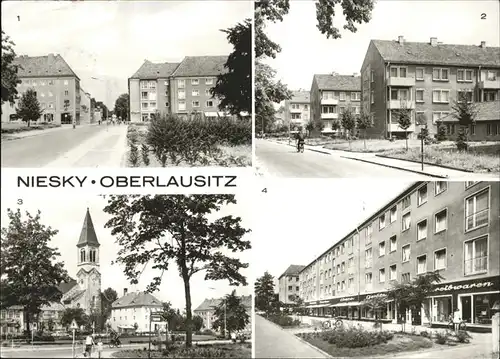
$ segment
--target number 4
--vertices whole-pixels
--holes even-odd
[[[265,189],[262,189],[262,193],[267,193],[267,188],[263,188]]]

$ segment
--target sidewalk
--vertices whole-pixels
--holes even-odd
[[[72,125],[61,125],[60,127],[46,128],[48,129],[41,130],[37,130],[25,131],[16,133],[8,134],[2,134],[2,140],[15,140],[23,138],[36,136],[49,133],[54,132],[65,130],[72,128]],[[83,124],[75,126],[78,127],[76,128],[98,125],[96,124]]]
[[[326,148],[319,146],[314,146],[305,144],[305,149],[316,152],[322,153],[326,155],[334,155],[339,157],[392,168],[429,176],[446,179],[461,180],[478,178],[476,179],[496,179],[499,177],[495,174],[490,174],[474,173],[458,170],[449,169],[434,165],[430,165],[424,164],[424,170],[422,171],[420,163],[388,158],[378,157],[376,153],[349,152],[347,151],[326,149]],[[271,140],[277,143],[290,146],[295,147],[295,144],[288,144],[288,141]]]

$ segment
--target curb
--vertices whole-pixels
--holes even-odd
[[[314,152],[323,153],[321,154],[331,155],[331,153],[329,152],[324,151],[310,148],[304,147],[305,150],[309,150]],[[296,148],[296,146],[289,144],[283,143],[279,143],[281,144],[288,145],[288,146]]]
[[[475,173],[472,170],[460,169],[453,167],[444,165],[436,164],[429,162],[424,161],[423,163],[427,165],[430,165],[442,168],[470,173]],[[404,159],[378,154],[374,155],[382,158],[392,159],[410,162],[420,164],[423,162],[406,159]]]
[[[363,162],[377,165],[394,169],[410,172],[423,175],[430,177],[441,178],[446,179],[449,177],[447,176],[438,175],[434,174],[430,174],[425,172],[414,170],[404,168],[385,164],[378,163],[373,161],[366,160],[352,157],[345,156],[341,156],[339,157],[344,158]]]

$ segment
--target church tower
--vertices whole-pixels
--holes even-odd
[[[77,244],[78,268],[77,276],[78,280],[78,284],[82,293],[80,304],[87,314],[100,312],[101,308],[100,298],[101,288],[101,274],[99,268],[99,247],[100,247],[88,207],[86,214],[80,236]]]

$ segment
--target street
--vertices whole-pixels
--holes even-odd
[[[127,126],[121,125],[92,124],[79,126],[74,129],[70,126],[54,131],[41,132],[14,140],[2,140],[1,147],[2,153],[1,158],[3,167],[12,167],[16,168],[29,167],[39,168],[44,167],[120,167],[126,148],[126,140]]]
[[[65,346],[63,347],[36,347],[32,350],[30,347],[22,348],[1,348],[1,358],[72,358],[72,350],[71,346]],[[102,358],[109,357],[111,353],[120,349],[104,346],[101,356]],[[144,344],[131,345],[123,346],[121,349],[129,349],[133,348],[144,347]],[[75,357],[83,357],[83,350],[80,345],[75,353]],[[98,358],[98,352],[94,352],[91,357]]]
[[[264,172],[270,176],[275,177],[318,178],[332,178],[365,177],[423,179],[429,179],[429,177],[410,172],[399,170],[339,157],[341,155],[328,155],[312,151],[306,149],[303,153],[298,153],[294,147],[262,139],[255,139],[256,143],[256,158],[262,165]]]
[[[327,357],[307,344],[304,343],[294,335],[282,329],[258,315],[255,315],[255,357],[258,358],[328,358]]]

